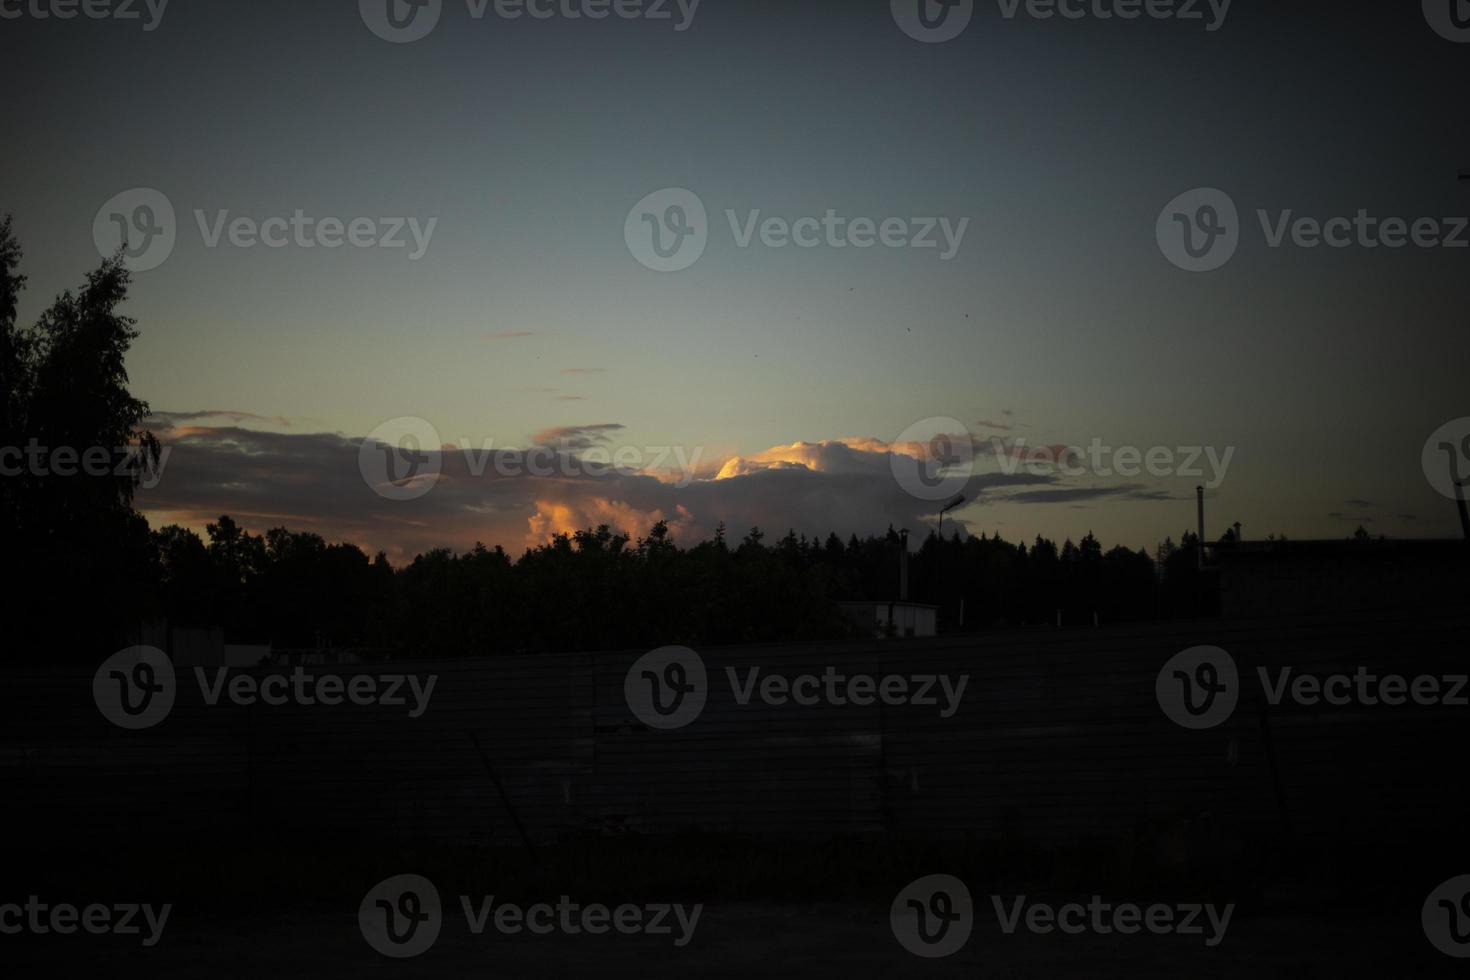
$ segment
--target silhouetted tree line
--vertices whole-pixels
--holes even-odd
[[[664,522],[637,540],[604,526],[556,537],[514,559],[500,547],[430,551],[395,569],[381,553],[372,558],[352,544],[330,544],[318,535],[279,528],[254,536],[225,516],[207,527],[207,539],[174,525],[155,532],[160,612],[175,626],[221,626],[238,642],[269,642],[277,648],[353,648],[411,656],[469,656],[519,652],[591,650],[678,644],[705,645],[833,638],[852,635],[855,627],[840,613],[839,601],[898,598],[900,537],[890,529],[884,536],[813,539],[791,533],[768,545],[758,528],[732,544],[722,527],[713,538],[683,549],[674,543]],[[910,558],[910,599],[939,605],[944,628],[975,630],[1006,625],[1088,625],[1200,614],[1194,536],[1179,547],[1163,545],[1160,566],[1148,553],[1117,547],[1105,552],[1091,533],[1078,544],[1037,539],[1029,546],[986,536],[938,538],[932,534]]]
[[[353,546],[282,528],[251,535],[226,515],[199,534],[173,525],[154,531],[132,507],[134,489],[160,453],[157,441],[142,426],[150,407],[129,395],[124,359],[138,331],[118,310],[130,280],[120,258],[105,260],[77,293],[64,292],[30,329],[17,326],[15,308],[26,278],[16,273],[21,255],[8,218],[0,226],[0,447],[100,447],[108,453],[108,475],[60,478],[22,468],[0,478],[0,530],[11,566],[8,625],[16,648],[41,659],[95,659],[98,651],[138,639],[140,623],[163,619],[171,626],[220,626],[237,642],[267,641],[279,648],[360,648],[406,655],[469,656],[510,652],[758,642],[841,637],[854,629],[836,604],[843,600],[898,598],[900,538],[891,528],[883,536],[815,539],[791,533],[769,544],[758,528],[731,543],[722,526],[713,539],[679,548],[662,522],[638,540],[605,526],[560,536],[513,559],[502,548],[427,552],[400,569]],[[1091,533],[1080,542],[1013,544],[996,536],[927,538],[910,561],[910,599],[940,605],[943,628],[979,629],[999,625],[1084,624],[1196,615],[1204,609],[1193,536],[1162,546],[1156,558],[1118,546],[1105,552]]]

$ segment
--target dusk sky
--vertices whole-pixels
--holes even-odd
[[[888,2],[662,4],[668,18],[570,18],[584,0],[556,0],[550,18],[509,18],[445,0],[433,30],[409,44],[379,38],[367,22],[389,3],[178,0],[137,20],[37,17],[47,0],[0,0],[0,80],[7,90],[0,200],[25,248],[24,322],[101,261],[94,226],[150,188],[173,207],[172,250],[136,277],[126,310],[142,332],[127,361],[133,393],[149,402],[170,455],[157,485],[138,497],[151,522],[199,526],[225,512],[254,530],[282,524],[407,557],[426,547],[500,543],[515,552],[553,532],[605,522],[638,533],[666,518],[686,545],[714,530],[858,534],[934,525],[935,503],[908,494],[892,460],[957,420],[979,444],[959,524],[1015,539],[1081,537],[1147,548],[1194,525],[1194,485],[1210,482],[1211,536],[1239,520],[1250,537],[1344,538],[1359,525],[1393,538],[1457,536],[1456,508],[1428,480],[1420,457],[1430,433],[1467,414],[1470,182],[1455,179],[1470,167],[1470,47],[1433,29],[1436,5],[1236,2],[1194,20],[1147,18],[1039,18],[990,0],[954,39],[926,44],[902,30]],[[358,466],[362,438],[396,417],[423,418],[449,446],[638,449],[652,466],[662,447],[680,447],[689,473],[478,477],[451,457],[430,492],[410,501],[375,494]],[[993,443],[1169,449],[1180,462],[1199,446],[1230,462],[1218,482],[1200,453],[1201,475],[1004,474]],[[1238,207],[1237,251],[1213,272],[1178,268],[1155,233],[1166,204],[1195,188],[1218,188]],[[624,235],[644,220],[634,205],[665,188],[687,188],[705,208],[703,255],[678,272],[646,268]],[[1429,219],[1459,247],[1270,244],[1269,218]],[[908,239],[927,223],[937,247],[782,246],[742,235],[746,222],[826,216],[903,221]],[[294,217],[372,222],[372,245],[232,244],[229,221]],[[402,218],[401,248],[375,244],[396,222]]]

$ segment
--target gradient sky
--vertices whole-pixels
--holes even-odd
[[[1212,492],[1211,521],[1302,538],[1347,536],[1359,522],[1392,538],[1456,535],[1454,506],[1428,486],[1419,457],[1431,431],[1470,412],[1467,249],[1266,248],[1254,211],[1443,218],[1470,214],[1470,127],[1464,102],[1470,49],[1433,33],[1418,5],[1235,2],[1219,31],[1180,21],[1011,20],[982,2],[965,34],[944,44],[919,44],[897,28],[887,2],[753,4],[703,0],[685,32],[669,21],[472,19],[463,0],[447,0],[437,29],[415,44],[388,44],[366,29],[356,3],[174,1],[154,30],[118,20],[0,19],[0,80],[6,88],[0,210],[12,212],[26,251],[25,320],[98,261],[92,218],[120,190],[155,187],[177,208],[180,240],[165,264],[137,275],[128,308],[143,332],[129,359],[133,391],[162,413],[240,412],[188,424],[264,434],[276,456],[242,438],[204,438],[140,501],[159,518],[195,523],[222,510],[405,552],[433,543],[522,545],[550,528],[600,516],[637,526],[656,511],[697,536],[719,520],[757,519],[772,532],[881,531],[888,522],[932,519],[932,508],[843,483],[775,485],[748,477],[672,491],[546,482],[482,508],[464,487],[439,503],[386,503],[363,491],[351,443],[395,415],[427,418],[446,440],[520,447],[556,427],[606,425],[613,445],[702,447],[704,461],[802,459],[810,475],[885,480],[881,448],[849,441],[831,452],[767,452],[799,441],[892,440],[921,418],[955,417],[979,436],[1025,437],[1030,444],[1236,447],[1226,481]],[[985,488],[959,518],[1012,539],[1097,533],[1105,542],[1149,547],[1193,524],[1193,478],[1132,481],[1080,478],[1042,488],[1072,491],[1049,498]],[[933,250],[736,247],[724,209],[770,214],[970,218],[962,250],[947,263]],[[192,211],[287,217],[298,207],[315,216],[438,218],[427,255],[411,263],[403,250],[204,247]],[[1236,257],[1208,275],[1179,271],[1158,250],[1154,221],[1170,198],[1201,185],[1228,191],[1246,226]],[[708,207],[712,228],[705,255],[687,271],[656,274],[635,262],[623,240],[623,220],[640,197],[667,186],[692,189]],[[166,416],[159,428],[185,441],[200,432]]]

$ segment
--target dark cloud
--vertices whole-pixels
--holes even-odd
[[[1164,501],[1181,499],[1161,490],[1150,489],[1140,484],[1126,484],[1112,487],[1078,487],[1025,491],[1007,495],[1004,499],[1008,502],[1040,504],[1074,503],[1078,501],[1112,498],[1140,501]]]
[[[813,444],[808,463],[769,465],[717,479],[679,468],[699,462],[692,449],[682,457],[609,465],[612,435],[624,428],[618,422],[553,428],[536,434],[536,445],[524,450],[445,450],[431,454],[440,469],[429,493],[410,501],[379,497],[359,470],[360,440],[338,434],[261,432],[234,426],[215,428],[182,427],[160,434],[169,452],[159,485],[139,491],[138,503],[155,525],[178,523],[198,527],[227,513],[254,532],[281,525],[387,552],[397,562],[437,546],[465,550],[477,541],[504,545],[514,552],[553,533],[604,523],[640,535],[657,520],[668,520],[678,541],[691,542],[710,536],[722,521],[734,534],[757,525],[775,534],[793,528],[808,535],[881,533],[889,525],[919,530],[932,525],[935,503],[910,496],[895,480],[888,451],[853,448],[839,443]],[[1055,485],[1055,476],[989,473],[972,476],[960,490],[982,505],[1008,490]],[[647,466],[676,470],[674,477],[649,475]]]
[[[571,451],[585,450],[594,446],[607,443],[611,433],[625,429],[624,425],[616,423],[603,423],[599,424],[565,426],[550,428],[534,434],[531,438],[533,443],[544,446],[553,446]]]

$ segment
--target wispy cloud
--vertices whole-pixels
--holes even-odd
[[[537,334],[532,331],[504,331],[484,335],[483,339],[489,341],[503,341],[534,336]]]
[[[145,424],[166,425],[172,426],[182,422],[190,422],[204,420],[226,420],[238,424],[244,422],[258,422],[270,424],[285,428],[291,427],[291,421],[283,416],[270,416],[249,412],[234,410],[203,410],[199,411],[182,412],[154,411]]]
[[[560,369],[562,374],[581,375],[606,373],[608,369],[599,367],[569,367]]]
[[[1114,498],[1137,501],[1164,501],[1182,499],[1162,490],[1152,489],[1140,484],[1126,484],[1110,487],[1077,487],[1023,491],[1007,495],[1003,498],[1008,502],[1018,502],[1032,504],[1050,504],[1069,503],[1106,498]]]
[[[544,446],[552,446],[573,451],[580,451],[609,441],[611,434],[624,429],[624,425],[617,423],[601,423],[597,424],[552,427],[536,433],[531,437],[533,443]]]

